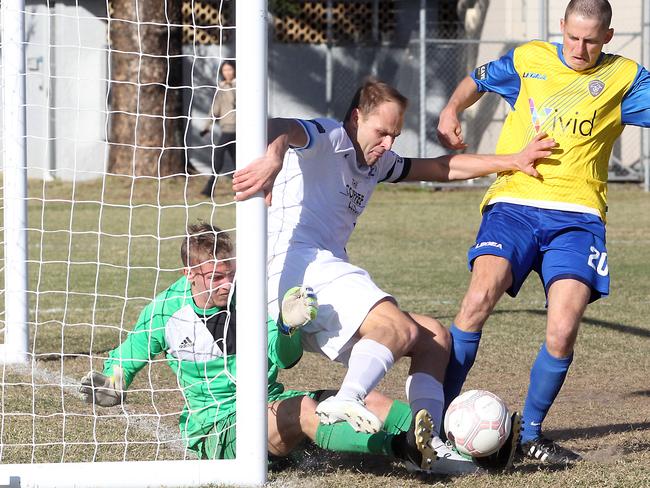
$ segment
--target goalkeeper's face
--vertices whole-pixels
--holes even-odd
[[[190,268],[186,268],[185,273],[191,284],[192,293],[195,304],[199,307],[206,309],[214,307],[227,307],[228,303],[228,299],[235,273],[235,260],[218,260],[211,259],[200,264]]]

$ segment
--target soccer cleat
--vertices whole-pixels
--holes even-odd
[[[481,468],[474,463],[471,458],[465,457],[454,449],[450,443],[442,441],[433,431],[433,423],[429,414],[426,410],[422,410],[417,413],[413,427],[408,431],[411,436],[411,440],[407,437],[408,449],[405,456],[396,455],[405,460],[406,468],[411,472],[419,472],[428,474],[447,475],[457,475],[481,473]],[[413,448],[414,443],[417,447]]]
[[[449,441],[445,442],[441,440],[437,435],[432,438],[432,447],[436,453],[437,458],[427,472],[432,474],[447,475],[456,475],[477,474],[485,472],[482,468],[475,464],[471,457],[466,457],[454,449],[453,445]]]
[[[408,471],[412,472],[423,471],[428,471],[436,459],[436,453],[432,446],[433,426],[433,422],[430,415],[427,410],[423,409],[418,411],[413,419],[409,430],[395,436],[394,450],[396,457],[403,460]]]
[[[379,418],[367,409],[362,400],[343,400],[333,396],[319,403],[316,408],[316,413],[319,417],[320,423],[327,425],[345,421],[351,425],[355,431],[371,434],[379,432],[383,424]]]
[[[513,458],[518,446],[518,443],[521,430],[521,417],[518,412],[514,412],[511,417],[511,425],[510,434],[501,448],[496,452],[488,456],[474,458],[474,462],[480,467],[489,471],[505,471],[512,467]]]
[[[579,461],[583,458],[580,455],[568,449],[561,446],[554,441],[543,436],[537,438],[520,444],[520,449],[524,456],[539,460],[546,463],[553,464],[568,464]]]

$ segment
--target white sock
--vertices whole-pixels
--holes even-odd
[[[430,414],[434,423],[434,429],[437,435],[443,427],[444,390],[442,383],[429,374],[418,372],[408,377],[406,383],[406,393],[412,412],[414,416],[420,409],[426,409]]]
[[[380,343],[371,339],[361,339],[352,348],[348,363],[348,370],[344,378],[340,389],[336,396],[338,399],[353,400],[364,400],[368,393],[377,386],[386,373],[394,363],[394,358],[392,353],[387,347]]]

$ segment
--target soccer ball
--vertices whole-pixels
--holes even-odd
[[[494,453],[504,444],[510,433],[511,423],[509,412],[506,403],[493,393],[482,390],[471,390],[462,394],[453,400],[449,406],[444,419],[444,427],[447,437],[461,453],[475,457],[483,457]]]

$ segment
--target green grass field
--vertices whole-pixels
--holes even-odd
[[[75,384],[90,367],[100,368],[101,360],[129,329],[143,305],[178,276],[180,237],[186,224],[200,218],[228,229],[234,228],[234,206],[224,206],[232,198],[224,183],[219,188],[216,207],[198,198],[203,180],[143,181],[132,187],[130,180],[76,184],[31,182],[29,210],[30,289],[39,291],[30,296],[34,367],[3,369],[0,463],[25,462],[138,459],[174,459],[184,456],[178,445],[177,418],[182,403],[166,365],[158,363],[142,371],[127,399],[128,422],[121,407],[95,411],[79,399]],[[608,234],[609,266],[612,278],[611,296],[590,306],[584,318],[573,363],[567,381],[544,425],[548,434],[584,454],[586,461],[566,470],[520,461],[509,474],[450,478],[409,475],[399,464],[375,457],[333,455],[311,447],[295,455],[288,469],[270,473],[271,486],[398,487],[407,485],[496,486],[650,486],[650,326],[647,319],[650,302],[648,252],[650,241],[650,196],[635,186],[613,186],[610,191]],[[352,262],[366,268],[380,286],[394,295],[404,309],[435,316],[448,326],[456,311],[469,279],[465,257],[478,226],[481,189],[431,191],[412,187],[387,187],[379,189],[360,221],[348,249]],[[465,387],[489,389],[504,398],[513,409],[521,409],[526,392],[529,369],[545,334],[544,294],[539,280],[532,275],[516,299],[504,298],[486,326],[479,355]],[[307,354],[297,367],[281,374],[282,382],[294,389],[337,388],[345,371],[319,356]],[[402,399],[408,362],[402,359],[378,387],[384,394]],[[163,390],[152,394],[150,382]]]

